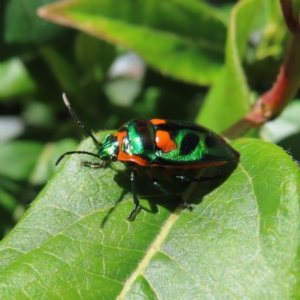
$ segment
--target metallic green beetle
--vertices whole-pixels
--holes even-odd
[[[153,171],[156,168],[162,168],[166,170],[204,168],[226,164],[227,162],[239,159],[239,153],[235,150],[221,137],[212,131],[202,126],[196,124],[184,122],[159,119],[146,120],[142,119],[133,119],[122,125],[116,133],[107,135],[103,143],[99,143],[91,132],[84,127],[71,107],[65,95],[63,95],[64,102],[68,108],[70,113],[80,127],[84,129],[99,147],[98,152],[94,153],[83,151],[73,151],[67,152],[60,156],[56,163],[56,166],[66,155],[77,154],[85,154],[97,157],[100,161],[99,163],[85,162],[84,165],[92,167],[102,167],[106,162],[119,160],[132,169],[130,179],[135,207],[127,218],[132,219],[133,215],[137,213],[140,207],[136,191],[137,167],[147,167],[149,170],[149,174],[154,186],[167,195],[181,203],[187,208],[192,209],[192,206],[177,195],[164,188],[154,176]],[[201,181],[201,179],[195,179],[182,175],[178,175],[173,177],[182,181]]]

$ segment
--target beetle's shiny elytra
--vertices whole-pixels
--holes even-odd
[[[97,167],[102,167],[106,162],[118,160],[128,165],[132,170],[130,178],[135,207],[127,218],[131,220],[133,216],[140,208],[139,201],[136,194],[136,184],[137,170],[138,166],[144,167],[148,167],[150,179],[152,180],[154,186],[169,196],[175,199],[191,210],[192,206],[186,202],[180,197],[164,188],[153,175],[154,168],[173,169],[189,169],[209,167],[222,165],[228,162],[239,158],[239,153],[232,148],[224,139],[212,131],[204,127],[197,124],[160,119],[145,120],[143,119],[134,119],[129,121],[120,127],[116,134],[108,134],[103,143],[99,143],[92,133],[84,127],[71,107],[69,101],[63,93],[64,104],[68,107],[70,113],[80,127],[84,129],[99,147],[98,152],[94,153],[83,151],[73,151],[67,152],[60,156],[56,163],[56,165],[62,160],[64,156],[74,154],[86,154],[96,157],[101,161],[98,163],[84,162],[84,166]],[[173,178],[183,181],[201,181],[201,179],[195,179],[187,177],[183,175],[178,175]]]

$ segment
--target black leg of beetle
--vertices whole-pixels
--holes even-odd
[[[98,163],[96,163],[84,161],[85,162],[81,162],[81,165],[84,166],[92,168],[100,168],[104,166],[105,164],[104,162]]]
[[[97,158],[100,159],[99,156],[93,153],[85,151],[80,151],[81,150],[77,151],[72,151],[66,152],[59,157],[55,164],[56,165],[60,164],[59,163],[65,156],[75,154],[84,154],[92,156]]]
[[[153,175],[150,169],[149,175],[153,183],[154,187],[158,189],[165,194],[171,198],[175,199],[177,201],[185,207],[191,210],[193,209],[192,205],[191,205],[182,199],[182,198],[166,189],[163,187],[161,185]]]
[[[131,220],[134,214],[135,215],[137,213],[140,207],[140,205],[139,201],[137,197],[136,190],[136,180],[137,174],[136,170],[133,170],[130,175],[131,186],[133,197],[134,204],[135,206],[134,208],[127,218],[129,220]]]

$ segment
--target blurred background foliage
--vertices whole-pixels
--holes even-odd
[[[130,17],[138,30],[145,30],[143,41],[129,29],[129,36],[116,38],[114,43],[97,38],[80,31],[53,24],[38,17],[36,12],[39,7],[55,1],[43,0],[22,1],[18,0],[2,0],[0,4],[0,203],[0,238],[7,234],[21,216],[26,208],[55,171],[54,163],[61,153],[74,149],[84,135],[70,116],[61,98],[62,92],[66,92],[73,107],[85,125],[95,131],[117,128],[131,118],[161,118],[199,122],[220,132],[217,121],[222,123],[224,116],[226,127],[244,115],[234,112],[234,103],[223,101],[223,107],[212,100],[218,92],[207,93],[218,79],[229,51],[226,47],[226,37],[230,23],[230,14],[236,1],[212,1],[190,0],[179,10],[177,0],[161,6],[161,13],[169,17],[160,20],[158,15],[152,15],[146,20],[141,18],[142,6],[131,12]],[[258,1],[261,5],[254,18],[243,51],[243,68],[250,90],[248,103],[240,103],[246,111],[257,96],[269,89],[277,74],[284,55],[288,34],[277,1]],[[299,139],[300,119],[300,103],[295,99],[277,120],[270,122],[259,131],[260,137],[278,143],[291,153],[295,159],[300,159]],[[155,46],[151,49],[147,46],[147,42]],[[173,49],[166,49],[174,42]],[[166,51],[167,55],[161,55],[161,51]],[[191,40],[197,42],[189,46]]]

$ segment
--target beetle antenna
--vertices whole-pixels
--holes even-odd
[[[59,157],[55,164],[56,167],[60,162],[66,155],[79,154],[85,154],[96,157],[99,159],[101,158],[97,155],[93,153],[84,151],[68,151],[70,152],[66,152]]]
[[[88,130],[78,118],[76,114],[72,108],[68,99],[65,93],[63,93],[62,96],[64,102],[69,111],[69,112],[73,118],[82,129],[90,136],[97,145],[101,145],[100,144],[95,137],[91,132],[92,131]]]

